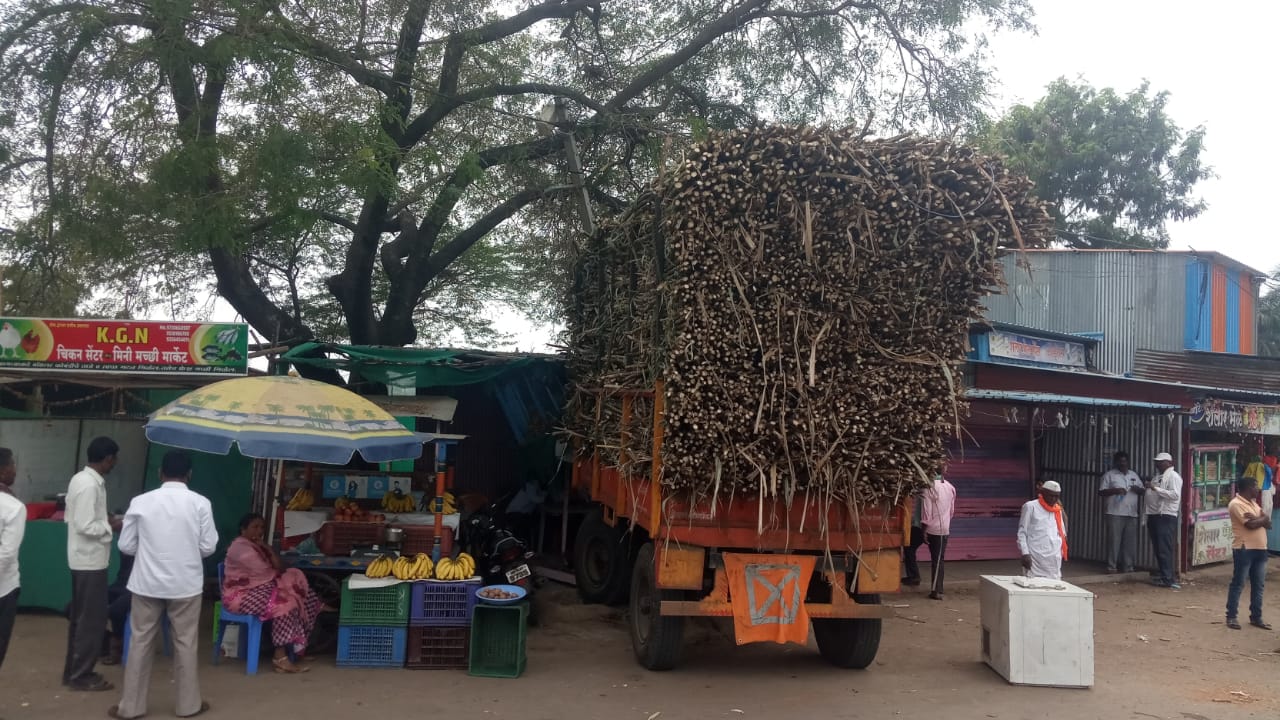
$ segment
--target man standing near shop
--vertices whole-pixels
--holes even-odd
[[[1267,533],[1272,524],[1269,516],[1264,514],[1258,502],[1260,490],[1255,478],[1242,478],[1237,481],[1237,494],[1228,505],[1233,532],[1233,550],[1234,570],[1229,589],[1226,607],[1226,625],[1232,629],[1241,629],[1237,616],[1239,599],[1247,577],[1250,585],[1250,624],[1269,631],[1272,627],[1264,621],[1262,615],[1265,577],[1268,554]]]
[[[1114,454],[1112,468],[1102,476],[1099,496],[1103,498],[1108,537],[1107,556],[1107,573],[1133,572],[1135,568],[1139,519],[1139,500],[1144,492],[1142,480],[1130,467],[1130,458],[1126,452],[1121,451]]]
[[[1060,579],[1062,562],[1067,559],[1067,533],[1065,515],[1060,502],[1061,488],[1058,482],[1050,480],[1040,485],[1038,497],[1024,504],[1021,513],[1017,537],[1017,541],[1024,569],[1028,577]]]
[[[90,442],[86,452],[88,465],[71,479],[65,501],[65,520],[68,532],[67,552],[72,584],[67,652],[62,681],[73,690],[98,692],[110,690],[113,686],[94,670],[101,651],[107,623],[108,605],[108,572],[113,532],[120,529],[120,519],[108,517],[104,477],[116,466],[119,447],[110,437],[97,437]]]
[[[1152,581],[1157,586],[1180,590],[1181,586],[1177,581],[1176,567],[1179,508],[1183,482],[1181,477],[1173,468],[1173,458],[1168,452],[1161,452],[1154,457],[1157,470],[1156,476],[1147,480],[1144,484],[1148,527],[1158,567],[1158,576]]]
[[[131,646],[126,662],[122,700],[107,713],[112,718],[139,718],[146,715],[152,664],[161,631],[162,616],[167,613],[172,631],[176,693],[175,714],[179,717],[194,717],[210,709],[201,696],[197,667],[199,625],[204,578],[203,559],[214,554],[218,540],[209,500],[188,488],[192,461],[186,452],[170,451],[162,459],[160,488],[134,498],[126,513],[119,543],[121,552],[136,556],[127,589],[132,593],[130,628]]]
[[[921,521],[922,526],[931,557],[931,569],[930,598],[936,600],[944,599],[945,554],[948,540],[950,523],[955,514],[956,491],[955,487],[939,474],[935,479],[932,486],[923,493]]]
[[[12,486],[16,478],[16,462],[12,450],[0,446],[0,666],[3,665],[16,617],[20,583],[19,572],[19,549],[25,532],[26,508],[12,493]]]

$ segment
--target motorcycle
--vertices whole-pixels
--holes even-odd
[[[534,624],[533,595],[541,580],[533,570],[534,553],[530,551],[526,542],[512,531],[518,522],[506,511],[514,494],[510,494],[491,504],[468,515],[462,522],[462,546],[476,559],[477,569],[486,585],[503,584],[518,586],[525,590],[530,604],[529,623]]]

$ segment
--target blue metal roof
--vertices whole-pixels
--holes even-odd
[[[1181,405],[1121,400],[1117,399],[1067,395],[1049,393],[979,389],[968,389],[965,393],[966,398],[973,400],[996,400],[1010,402],[1018,402],[1075,405],[1099,407],[1122,407],[1161,410],[1181,410]]]

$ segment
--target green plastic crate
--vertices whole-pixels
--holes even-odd
[[[472,618],[470,646],[469,675],[496,678],[516,678],[522,674],[526,666],[526,636],[529,607],[526,602],[514,605],[500,606],[480,604],[476,606]]]
[[[340,601],[339,624],[343,626],[407,626],[410,612],[410,583],[398,583],[391,586],[380,588],[351,590],[349,586],[350,576],[343,581]]]

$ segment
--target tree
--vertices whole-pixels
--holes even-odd
[[[598,212],[616,210],[691,138],[709,129],[772,119],[788,121],[875,117],[879,128],[967,124],[986,84],[981,38],[968,34],[977,18],[994,27],[1028,28],[1027,0],[390,0],[17,0],[0,19],[0,152],[0,177],[18,233],[74,262],[74,279],[89,290],[128,291],[135,302],[199,300],[211,273],[218,292],[265,337],[282,343],[322,337],[385,345],[415,343],[421,330],[459,326],[483,334],[476,310],[495,299],[543,310],[559,295],[565,239],[580,231],[572,202],[580,179]],[[576,177],[562,170],[561,153],[569,131],[580,144],[584,172]],[[569,111],[552,132],[537,133],[541,108],[554,99]]]
[[[1269,283],[1270,289],[1260,298],[1258,308],[1258,354],[1267,356],[1280,357],[1280,293],[1276,289],[1280,284],[1280,266],[1273,270]]]
[[[1168,92],[1151,93],[1147,82],[1125,95],[1108,88],[1097,90],[1083,82],[1073,83],[1062,77],[1048,86],[1046,95],[1032,106],[1017,105],[980,133],[981,145],[1008,158],[1012,168],[1025,172],[1035,183],[1040,197],[1049,203],[1062,243],[1081,248],[1145,247],[1164,248],[1169,244],[1167,222],[1193,219],[1206,209],[1205,203],[1194,194],[1197,183],[1212,176],[1211,169],[1201,162],[1205,131],[1201,125],[1185,132],[1167,115]]]

